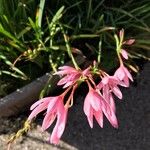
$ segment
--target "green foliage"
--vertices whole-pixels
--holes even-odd
[[[130,36],[136,40],[130,52],[130,57],[135,58],[142,58],[147,59],[148,55],[146,50],[150,50],[150,4],[149,0],[138,1],[132,0],[127,1],[125,0],[120,1],[116,0],[111,0],[109,3],[105,0],[90,0],[86,1],[80,0],[60,0],[56,1],[52,0],[51,1],[39,0],[38,1],[32,0],[0,0],[0,73],[0,77],[4,78],[0,80],[5,80],[5,77],[14,77],[18,79],[31,80],[35,78],[34,68],[38,68],[37,76],[47,71],[52,70],[56,71],[58,67],[63,64],[68,58],[67,54],[69,49],[79,54],[85,54],[89,60],[91,56],[96,58],[101,65],[103,67],[109,70],[116,66],[114,50],[115,49],[114,38],[114,33],[124,27],[126,33],[125,37],[127,40]]]
[[[0,69],[0,73],[3,74],[11,75],[11,76],[23,79],[27,79],[26,75],[18,68],[22,68],[22,66],[19,66],[15,67],[16,63],[21,59],[24,58],[33,62],[41,67],[42,67],[43,63],[51,62],[51,66],[52,64],[54,69],[54,66],[53,61],[48,59],[52,59],[53,55],[52,49],[59,49],[59,47],[54,47],[52,44],[53,37],[54,37],[57,31],[57,28],[54,32],[56,24],[60,18],[63,8],[61,8],[60,12],[58,11],[52,20],[52,22],[47,19],[47,23],[45,28],[42,27],[42,21],[44,6],[44,2],[45,1],[41,0],[39,7],[37,5],[37,11],[35,16],[31,18],[33,14],[29,17],[28,11],[30,12],[28,9],[32,8],[33,1],[29,0],[30,1],[26,1],[26,4],[21,1],[15,1],[13,4],[13,1],[9,0],[7,5],[4,1],[1,1],[1,11],[0,11],[2,14],[0,18],[0,50],[1,48],[0,55],[0,60],[3,66],[5,66],[5,70]],[[62,62],[64,56],[60,51],[59,55],[60,54],[62,59],[58,58],[60,56],[55,55],[56,63]],[[47,53],[48,52],[50,56],[45,60],[45,55],[42,51]],[[13,5],[12,9],[8,10],[8,7],[10,7],[10,5]],[[9,15],[14,14],[14,17]],[[50,34],[48,34],[47,35],[48,29]],[[29,8],[24,8],[24,7],[28,7]],[[22,9],[19,7],[23,7]]]

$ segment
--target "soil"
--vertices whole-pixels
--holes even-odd
[[[34,128],[30,131],[24,136],[20,138],[11,146],[11,150],[149,150],[150,144],[150,96],[149,92],[150,82],[150,63],[144,64],[144,69],[135,77],[135,82],[131,84],[130,88],[126,89],[122,89],[124,95],[123,100],[116,100],[117,111],[117,115],[119,122],[119,129],[114,129],[105,118],[104,123],[104,127],[102,130],[95,121],[94,125],[94,129],[90,129],[85,116],[82,109],[84,97],[81,93],[76,99],[75,107],[71,107],[69,114],[66,129],[59,145],[55,146],[48,143],[48,139],[51,131],[41,132],[40,127],[42,118],[37,118]],[[8,137],[19,129],[28,115],[28,113],[27,113],[9,118],[0,118],[0,150],[4,150],[7,148],[6,144]]]

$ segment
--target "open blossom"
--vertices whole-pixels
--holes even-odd
[[[119,81],[120,82],[117,78],[118,77],[112,76],[107,75],[108,76],[104,76],[106,77],[102,78],[101,82],[97,85],[97,88],[101,90],[102,88],[103,92],[103,96],[106,97],[107,97],[108,93],[107,95],[108,92],[112,92],[120,99],[122,99],[122,94],[120,90],[117,85],[119,85]]]
[[[118,126],[118,124],[116,116],[113,110],[114,109],[110,107],[110,106],[104,99],[100,93],[94,89],[89,85],[89,91],[85,99],[84,104],[84,113],[86,114],[90,127],[93,128],[93,116],[94,116],[100,126],[103,127],[103,112],[104,114],[107,118],[113,127],[117,128]]]
[[[120,84],[120,85],[125,87],[129,87],[129,78],[132,82],[133,80],[132,76],[126,67],[122,64],[120,66],[116,71],[114,75],[116,77],[121,81]]]
[[[114,93],[114,95],[115,95],[120,99],[122,99],[122,94],[119,88],[118,87],[119,82],[121,82],[116,78],[118,77],[112,76],[106,75],[106,76],[102,78],[101,82],[97,85],[97,88],[102,91],[102,94],[104,98],[110,105],[110,106],[114,111],[115,113],[116,107],[115,109],[115,104],[112,93]]]
[[[56,72],[55,75],[60,75],[65,76],[56,84],[59,85],[64,85],[63,88],[65,88],[69,86],[74,84],[75,83],[79,80],[81,76],[86,76],[90,74],[90,67],[82,71],[83,70],[78,70],[72,67],[68,66],[62,66],[64,67],[59,67],[60,71]]]
[[[63,100],[64,96],[63,95],[59,95],[61,96],[51,97],[44,98],[38,101],[32,105],[30,109],[32,110],[32,111],[29,117],[28,116],[28,120],[32,120],[36,115],[45,110],[46,110],[46,112],[42,125],[42,129],[45,130],[48,128],[49,128],[56,118],[57,118],[56,124],[53,130],[50,138],[50,142],[54,144],[58,144],[59,140],[61,137],[64,131],[66,123],[68,109],[64,107]]]
[[[115,102],[113,96],[111,92],[107,92],[109,93],[106,95],[103,94],[104,99],[106,100],[114,112],[116,112],[116,107]],[[107,97],[106,98],[106,96],[107,96]]]

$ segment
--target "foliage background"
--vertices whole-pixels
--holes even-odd
[[[115,55],[114,51],[115,45],[113,37],[113,34],[122,28],[125,28],[125,36],[127,40],[130,37],[135,38],[136,42],[131,48],[129,52],[131,58],[129,62],[135,68],[145,60],[150,60],[148,55],[150,48],[150,1],[148,0],[139,1],[133,0],[100,0],[89,0],[85,1],[81,0],[60,0],[56,1],[42,0],[34,1],[36,0],[0,0],[0,95],[1,97],[30,82],[43,74],[52,70],[56,70],[58,66],[64,64],[69,58],[67,54],[67,44],[64,39],[64,32],[69,38],[69,44],[72,50],[81,55],[81,54],[86,56],[88,60],[96,59],[97,55],[101,55],[101,66],[108,71],[110,71],[117,66],[117,62],[115,61]],[[102,53],[99,53],[100,49]],[[63,6],[65,6],[63,10]]]

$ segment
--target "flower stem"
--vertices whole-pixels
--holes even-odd
[[[73,96],[75,91],[78,86],[76,83],[73,87],[73,88],[69,97],[65,105],[66,108],[68,108],[72,106],[73,104]]]
[[[120,55],[122,44],[122,42],[123,38],[120,39],[120,42],[118,37],[115,33],[114,37],[116,42],[116,49],[117,55],[121,66],[123,63],[123,62]]]
[[[60,27],[63,35],[64,37],[65,42],[68,54],[70,57],[74,66],[78,71],[79,69],[79,67],[73,56],[71,51],[71,47],[70,47],[67,35],[66,35],[64,30],[61,24],[59,24]]]
[[[121,57],[119,53],[117,53],[118,58],[121,66],[122,64],[123,66],[123,62]]]

